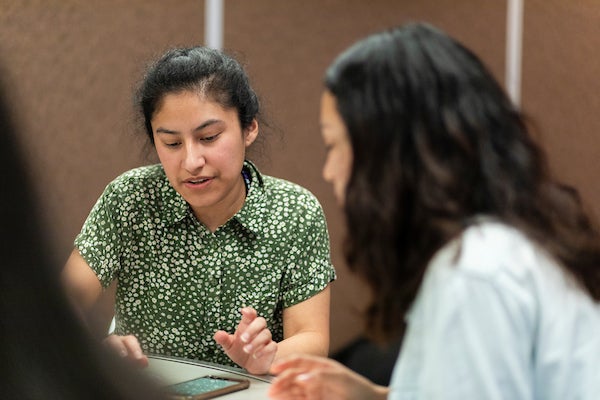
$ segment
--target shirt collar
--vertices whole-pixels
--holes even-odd
[[[162,180],[160,189],[161,193],[163,206],[162,208],[163,220],[166,225],[173,225],[179,222],[191,214],[191,209],[188,204],[178,192],[173,188],[161,166],[162,174],[164,175],[164,179]]]
[[[240,210],[233,218],[243,227],[254,234],[260,236],[268,226],[268,222],[264,216],[265,206],[267,205],[267,201],[263,177],[256,166],[251,161],[245,160],[243,168],[250,173],[251,181],[244,204]]]
[[[232,219],[225,224],[228,224],[235,220],[244,228],[256,235],[260,236],[268,226],[268,221],[264,218],[263,213],[266,202],[266,196],[263,177],[256,166],[251,161],[245,160],[243,167],[251,176],[251,182],[242,209],[236,213]],[[181,221],[186,217],[195,218],[189,205],[183,198],[171,185],[164,173],[164,169],[161,169],[164,178],[161,182],[160,190],[164,206],[162,211],[163,217],[163,221],[168,225],[173,225]]]

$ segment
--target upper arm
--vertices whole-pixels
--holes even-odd
[[[295,335],[302,332],[313,332],[321,334],[328,343],[329,339],[330,307],[330,287],[328,286],[321,291],[308,299],[284,309],[283,314],[284,339]]]
[[[431,303],[425,302],[425,317],[423,321],[423,368],[419,386],[430,391],[441,391],[435,394],[451,399],[458,398],[527,398],[529,391],[529,365],[532,348],[533,326],[532,319],[534,303],[523,287],[514,286],[510,288],[500,284],[495,280],[480,279],[456,273],[443,287],[438,287],[437,293],[431,293]]]
[[[102,286],[96,274],[80,254],[78,250],[74,249],[67,261],[62,273],[62,279],[68,295],[77,308],[83,312],[89,311],[97,302],[102,292]]]
[[[283,304],[286,309],[291,309],[300,303],[307,307],[313,303],[321,307],[321,302],[327,302],[326,306],[329,311],[329,291],[327,287],[336,277],[335,270],[331,261],[329,236],[325,217],[316,199],[311,198],[315,202],[303,215],[302,223],[294,226],[293,245],[291,251],[286,252],[287,261],[290,267],[285,274],[282,286],[283,292]],[[327,311],[327,320],[329,315]]]

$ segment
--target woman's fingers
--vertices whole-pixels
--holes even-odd
[[[273,363],[271,370],[271,374],[277,375],[288,369],[297,370],[304,370],[306,371],[317,368],[331,368],[335,361],[321,357],[306,354],[304,355],[292,355],[285,357],[283,357]]]
[[[259,333],[266,328],[266,320],[262,317],[258,317],[255,315],[251,317],[247,315],[243,315],[242,320],[239,327],[238,326],[240,340],[245,343],[250,343],[255,337]]]
[[[240,310],[240,311],[242,315],[242,321],[246,320],[249,323],[257,317],[257,312],[254,308],[250,307],[245,307]]]
[[[234,345],[234,336],[229,334],[224,331],[220,330],[215,333],[213,337],[216,342],[223,347],[224,350],[227,351]]]
[[[259,351],[272,341],[272,335],[270,331],[266,326],[266,321],[262,318],[256,318],[244,333],[240,337],[243,343],[245,343],[243,347],[244,352],[248,354],[253,354]]]
[[[283,400],[284,399],[298,399],[307,398],[307,389],[304,384],[308,373],[303,369],[290,368],[285,370],[272,381],[268,393],[270,398]]]
[[[385,387],[376,385],[367,379],[337,362],[330,359],[306,355],[286,357],[274,363],[270,371],[278,373],[277,377],[272,381],[268,396],[275,399],[286,399],[288,395],[293,396],[304,396],[309,399],[346,400],[352,400],[383,399],[387,398],[389,391]]]
[[[103,342],[105,345],[117,352],[118,355],[131,361],[135,364],[141,367],[146,367],[148,364],[148,358],[144,355],[138,340],[134,335],[121,336],[113,334],[105,338]]]
[[[274,357],[278,347],[276,342],[270,340],[267,344],[259,348],[252,354],[251,354],[253,358],[258,359],[256,358],[264,357],[268,355],[272,355]]]
[[[262,317],[258,317],[255,309],[251,307],[245,307],[240,310],[242,316],[234,334],[229,334],[224,331],[216,331],[213,338],[224,350],[229,357],[236,363],[250,372],[257,374],[267,374],[277,351],[277,343],[272,340],[272,334],[267,326],[266,320]]]

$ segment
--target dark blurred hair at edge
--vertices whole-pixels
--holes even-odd
[[[0,84],[0,132],[2,144],[0,148],[2,203],[0,207],[1,223],[0,243],[2,247],[0,305],[0,359],[2,366],[2,378],[0,382],[0,397],[26,399],[151,399],[159,397],[141,377],[105,351],[91,338],[72,308],[61,286],[53,255],[36,205],[37,199],[32,189],[33,176],[26,167],[19,130],[12,112],[8,105],[4,85]]]
[[[348,230],[345,246],[345,254],[350,268],[369,284],[374,293],[373,300],[366,311],[368,329],[378,339],[390,339],[403,332],[403,316],[414,300],[428,264],[435,252],[462,232],[476,216],[488,215],[520,229],[558,260],[580,286],[596,300],[600,300],[600,250],[597,230],[583,210],[575,190],[559,183],[550,176],[544,155],[528,134],[523,118],[479,59],[470,51],[436,28],[422,23],[412,23],[369,36],[356,43],[337,58],[326,71],[325,86],[336,98],[338,111],[346,124],[353,150],[354,161],[346,194],[345,213]]]

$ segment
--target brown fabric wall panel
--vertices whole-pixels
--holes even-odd
[[[318,115],[322,76],[326,67],[338,53],[356,40],[370,33],[411,20],[424,20],[434,24],[454,35],[476,51],[501,80],[504,72],[505,3],[497,0],[440,2],[435,0],[407,1],[375,0],[267,0],[225,1],[225,48],[239,55],[244,60],[270,118],[283,131],[282,140],[277,135],[270,148],[270,158],[258,162],[265,172],[295,181],[310,189],[321,201],[328,219],[332,245],[332,256],[338,272],[338,280],[332,285],[332,317],[331,350],[336,351],[364,330],[360,312],[368,297],[368,290],[349,273],[343,259],[342,244],[344,233],[343,216],[335,202],[330,188],[321,178],[321,168],[324,161],[324,152],[318,126]]]
[[[553,170],[558,176],[579,189],[583,200],[596,217],[600,217],[600,189],[599,170],[600,161],[600,46],[600,2],[593,0],[534,0],[525,2],[523,52],[523,108],[537,127],[540,141],[546,149]]]
[[[38,189],[43,200],[43,207],[61,258],[65,260],[72,247],[72,243],[90,209],[106,184],[123,171],[144,162],[143,138],[136,136],[132,112],[132,91],[147,61],[170,46],[203,43],[203,3],[194,0],[167,2],[156,0],[105,0],[100,2],[69,0],[2,0],[0,7],[0,58],[12,82],[12,92],[24,130],[24,137]]]

